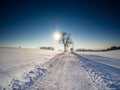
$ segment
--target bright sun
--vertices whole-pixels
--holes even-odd
[[[56,41],[60,40],[61,36],[61,33],[57,31],[53,34],[55,35],[53,36],[55,40],[58,40]]]

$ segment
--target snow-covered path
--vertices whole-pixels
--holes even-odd
[[[41,80],[39,80],[33,85],[29,88],[27,89],[30,90],[95,90],[95,87],[93,83],[90,79],[88,75],[84,69],[82,67],[80,61],[78,61],[74,55],[74,54],[67,53],[65,54],[59,55],[54,61],[50,62],[49,66],[47,67],[49,68],[47,74],[46,72],[46,76]]]
[[[120,90],[120,60],[119,56],[120,50],[116,51],[107,52],[83,53],[63,53],[56,51],[48,51],[35,49],[19,49],[1,48],[0,57],[0,90]]]

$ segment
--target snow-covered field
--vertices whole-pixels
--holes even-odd
[[[120,59],[120,50],[114,50],[112,51],[100,52],[79,52],[79,54],[92,55],[96,55],[104,57],[112,58],[116,59]]]
[[[30,49],[10,48],[0,48],[0,90],[4,89],[7,90],[120,90],[120,50],[111,51],[107,52],[90,52],[70,53],[63,53],[59,51],[51,51],[36,49]]]
[[[25,78],[27,73],[31,72],[29,71],[34,71],[36,67],[43,65],[44,63],[48,61],[52,58],[57,54],[60,52],[56,51],[51,51],[36,49],[30,49],[14,48],[0,48],[0,88],[5,87],[3,88],[8,88],[8,90],[11,88],[11,83],[13,83],[13,81],[18,80],[22,81],[23,83],[26,82]]]
[[[75,55],[79,58],[79,59],[83,65],[82,67],[84,67],[84,68],[87,72],[88,73],[90,78],[91,78],[95,85],[99,90],[120,90],[120,50],[114,50],[116,51],[102,52],[82,52],[78,54]]]

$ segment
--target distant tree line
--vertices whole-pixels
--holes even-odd
[[[106,49],[106,51],[115,50],[116,50],[120,49],[120,46],[113,46],[111,47]]]
[[[54,48],[52,47],[40,47],[40,49],[49,50],[54,50]]]
[[[105,49],[93,50],[95,49],[76,49],[77,52],[83,51],[88,52],[96,52],[107,51],[116,50],[120,50],[120,46],[112,46],[112,47]]]
[[[99,50],[87,49],[76,49],[76,52],[96,52],[105,51],[103,50]]]

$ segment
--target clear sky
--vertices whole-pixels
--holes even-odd
[[[58,42],[53,39],[53,34],[56,30],[58,27],[60,31],[64,31],[70,33],[73,40],[75,44],[75,48],[89,48],[96,49],[109,47],[114,45],[119,46],[120,44],[120,7],[118,2],[117,1],[119,0],[3,0],[1,1],[0,2],[0,46],[12,46],[19,47],[17,46],[25,47],[29,47],[46,46],[52,46],[58,49],[60,49],[64,46],[62,44],[58,44]]]

